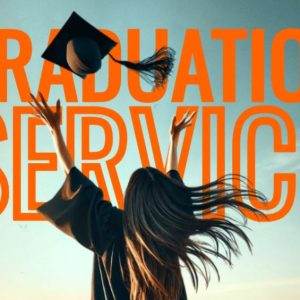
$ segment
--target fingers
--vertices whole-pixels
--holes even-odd
[[[188,122],[190,123],[186,123],[182,125],[181,129],[183,129],[187,127],[191,126],[192,122]]]
[[[29,113],[29,115],[40,118],[42,118],[42,116],[40,114],[36,113]]]
[[[40,103],[33,94],[30,93],[32,99],[41,112],[46,116],[46,113],[52,113],[51,109],[50,108],[45,100],[45,99],[42,93],[40,92],[39,91],[39,95],[41,99],[42,103],[42,106]]]
[[[186,124],[190,124],[192,119],[196,113],[196,111],[192,112],[192,113],[188,111],[183,115],[183,116],[181,120],[177,125],[178,127],[185,128],[186,126]]]
[[[40,109],[41,108],[35,106],[33,103],[29,102],[28,102],[33,108],[38,115],[42,117],[42,119],[47,120],[46,115],[45,117],[44,111]]]
[[[41,99],[41,100],[45,101],[45,99],[43,95],[40,91],[38,91],[39,95]]]
[[[52,116],[53,112],[47,103],[42,93],[40,92],[38,92],[42,103],[42,106],[41,104],[31,92],[30,95],[35,104],[35,106],[33,106],[33,104],[29,102],[30,103],[32,107],[34,107],[36,111],[40,114],[46,119],[50,118]],[[56,113],[57,111],[60,117],[61,112],[61,108],[60,101],[59,99],[56,104]]]
[[[182,128],[182,129],[187,127],[191,125],[192,123],[192,119],[196,112],[195,111],[186,119],[181,128]]]
[[[32,94],[30,93],[31,98],[33,101],[28,103],[33,107],[33,108],[35,112],[33,115],[42,119],[44,123],[50,127],[51,128],[53,128],[58,125],[59,127],[61,120],[61,106],[59,98],[56,103],[56,111],[53,111],[47,103],[42,93],[40,92],[39,91],[39,96],[41,101],[38,101],[36,97]]]
[[[44,113],[44,110],[40,103],[39,103],[35,97],[31,92],[30,94],[31,98],[34,102],[40,111]]]
[[[61,114],[61,108],[60,99],[58,99],[56,103],[56,114],[57,112],[60,117]]]
[[[39,91],[39,94],[42,102],[46,110],[46,111],[51,112],[52,112],[50,108],[45,100],[45,99],[42,93]]]
[[[188,123],[190,122],[196,113],[196,111],[193,112],[187,117],[185,122]]]
[[[39,108],[38,108],[30,102],[28,102],[33,108],[36,112],[37,114],[43,116],[44,118],[43,112],[42,114],[42,110],[41,112]]]
[[[182,125],[185,121],[185,120],[187,117],[189,112],[188,111],[186,112],[185,113],[180,121],[177,125],[178,126]]]
[[[44,124],[49,125],[48,121],[40,114],[36,113],[32,113],[28,114],[31,115],[35,117],[37,117],[42,120]]]
[[[190,125],[192,124],[192,120],[194,116],[196,113],[194,110],[190,115],[189,113],[189,115],[186,119],[184,123],[184,125]],[[186,127],[188,126],[184,126]]]

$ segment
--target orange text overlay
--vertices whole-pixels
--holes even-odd
[[[298,103],[300,99],[300,86],[291,91],[285,86],[285,57],[286,45],[291,42],[299,44],[300,40],[300,28],[285,28],[275,33],[272,39],[271,46],[266,56],[265,30],[261,28],[256,28],[249,30],[245,28],[213,28],[211,32],[211,40],[221,46],[220,55],[222,63],[220,70],[222,76],[220,86],[222,92],[221,101],[226,102],[236,102],[237,78],[236,74],[237,58],[237,48],[240,43],[246,43],[250,41],[250,88],[249,92],[252,103],[265,101],[265,66],[270,64],[270,82],[272,91],[278,100],[287,103]],[[177,54],[178,69],[173,75],[175,82],[171,97],[172,103],[179,103],[184,102],[185,94],[188,87],[193,86],[199,90],[199,102],[215,102],[215,97],[213,91],[201,33],[200,29],[188,28],[184,34],[181,51]],[[85,102],[107,102],[117,97],[121,87],[121,65],[113,62],[111,58],[108,58],[107,85],[104,91],[97,91],[95,84],[95,74],[89,75],[82,83],[82,95],[78,95],[72,73],[60,67],[60,72],[55,73],[53,64],[38,57],[42,63],[39,80],[38,90],[42,92],[47,100],[52,86],[60,85],[63,89],[66,102],[78,102],[78,98]],[[32,56],[32,41],[26,32],[16,29],[0,29],[0,102],[8,102],[8,72],[12,73],[21,102],[30,100],[29,94],[32,90],[28,78],[28,69]],[[114,33],[108,30],[100,29],[117,42],[117,46],[112,49],[111,54],[118,59],[127,59],[131,61],[137,61],[141,58],[140,51],[140,29],[128,29],[127,36],[127,47],[124,51],[128,57],[121,56],[120,38]],[[132,70],[128,70],[128,87],[131,98],[138,102],[145,103],[153,103],[162,100],[166,92],[167,84],[162,88],[147,92],[142,89],[139,75]],[[155,49],[168,45],[168,29],[155,29]],[[13,40],[19,47],[19,53],[14,57],[10,57],[8,45]],[[50,29],[48,44],[54,38],[59,29]],[[266,62],[264,57],[270,57],[270,63]],[[194,72],[189,71],[193,62]],[[99,77],[102,72],[97,72]]]
[[[118,112],[110,108],[98,106],[69,106],[63,111],[65,123],[65,135],[68,148],[73,158],[77,151],[81,153],[81,169],[88,177],[92,172],[96,177],[98,185],[104,192],[105,199],[112,199],[112,194],[109,194],[103,171],[103,164],[107,168],[113,191],[119,207],[123,208],[123,194],[117,170],[117,166],[121,163],[127,151],[129,126]],[[12,203],[14,220],[34,221],[42,220],[42,216],[35,211],[42,201],[38,201],[36,194],[38,173],[42,176],[58,170],[56,152],[42,152],[37,150],[37,132],[39,126],[45,126],[41,120],[30,115],[33,111],[32,107],[14,106],[13,111],[12,195],[9,195],[9,181],[0,164],[0,214],[6,209],[9,199]],[[248,108],[240,113],[233,125],[232,144],[232,173],[240,173],[242,160],[242,149],[246,149],[246,175],[255,187],[256,172],[260,165],[256,161],[256,148],[257,132],[259,128],[268,127],[273,131],[273,153],[294,153],[296,149],[296,130],[292,119],[286,111],[276,106],[266,105],[261,105]],[[216,161],[217,177],[223,176],[225,171],[225,134],[226,122],[224,106],[209,106],[205,107],[191,106],[178,106],[176,112],[178,119],[188,110],[197,112],[197,117],[192,124],[184,133],[181,150],[178,155],[179,163],[179,172],[184,177],[191,146],[194,140],[195,130],[195,122],[201,120],[202,158],[202,166],[198,168],[202,173],[203,185],[211,180],[211,161]],[[148,166],[150,156],[154,159],[155,167],[165,172],[165,162],[160,147],[161,142],[157,132],[157,127],[151,106],[128,106],[133,130],[129,129],[134,136],[139,157],[142,166]],[[265,206],[256,198],[250,199],[252,205],[259,209],[264,209],[269,221],[273,221],[283,218],[290,210],[295,200],[296,178],[296,173],[278,173],[270,174],[274,180],[274,189],[272,197]],[[99,127],[105,133],[101,149],[91,150],[90,130],[91,126]],[[9,139],[6,124],[0,116],[0,144]],[[216,157],[212,157],[210,139],[216,139]],[[75,117],[81,121],[81,136],[78,136],[78,126],[75,126]],[[27,195],[21,192],[24,182],[21,178],[27,178]],[[214,117],[217,134],[213,135],[211,125]],[[249,213],[247,218],[258,221],[264,221]],[[22,137],[27,139],[27,149],[23,149]],[[81,149],[75,148],[76,139],[80,139]],[[27,164],[27,171],[22,173],[22,167]],[[116,150],[112,151],[112,143],[116,143]],[[246,145],[242,143],[242,137],[246,137]],[[21,208],[27,205],[26,211]],[[283,193],[284,185],[287,192]]]

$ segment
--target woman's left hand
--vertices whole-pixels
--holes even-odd
[[[39,92],[40,97],[42,102],[42,104],[40,104],[38,100],[35,98],[33,94],[30,94],[33,101],[34,101],[35,105],[33,103],[29,102],[29,104],[33,107],[36,112],[34,115],[40,118],[47,125],[51,132],[55,131],[60,129],[61,113],[61,109],[60,100],[58,99],[56,103],[56,111],[52,111],[45,100],[44,96]]]
[[[193,112],[186,112],[182,118],[179,123],[176,124],[176,115],[173,116],[172,122],[170,130],[170,136],[174,139],[178,138],[181,131],[192,124],[192,120],[196,112],[195,111]]]

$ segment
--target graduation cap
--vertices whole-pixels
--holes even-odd
[[[158,50],[151,56],[139,62],[134,62],[118,60],[109,53],[117,43],[113,40],[86,21],[74,11],[42,55],[43,58],[56,64],[70,71],[83,78],[88,74],[97,72],[101,67],[101,59],[108,55],[117,63],[121,64],[140,73],[143,78],[148,82],[152,84],[156,87],[162,86],[166,81],[169,74],[171,73],[174,61],[175,51],[169,47],[163,47]]]

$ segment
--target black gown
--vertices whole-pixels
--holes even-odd
[[[114,206],[110,202],[103,199],[103,191],[98,187],[74,165],[67,175],[62,185],[53,198],[41,205],[37,210],[59,229],[76,239],[80,244],[94,252],[93,263],[92,288],[91,300],[129,300],[129,286],[127,282],[123,280],[122,272],[125,270],[125,244],[122,221],[124,211]],[[179,173],[175,170],[170,170],[167,175],[183,183]],[[182,281],[183,288],[180,300],[187,299],[186,292]]]

